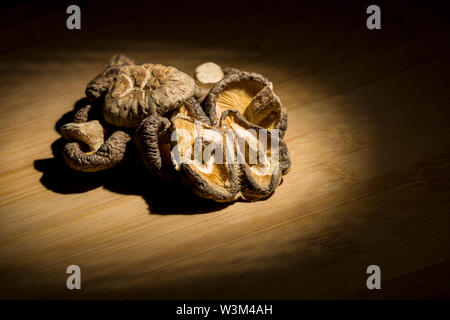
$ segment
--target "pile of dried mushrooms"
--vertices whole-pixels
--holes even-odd
[[[151,174],[187,184],[197,195],[219,202],[228,202],[240,199],[252,201],[266,198],[272,194],[290,168],[289,152],[283,139],[287,126],[287,112],[274,92],[272,83],[261,75],[232,68],[223,68],[211,62],[202,64],[196,68],[194,78],[173,67],[147,63],[140,64],[124,55],[116,55],[102,72],[88,83],[85,93],[90,103],[77,111],[72,122],[61,126],[61,134],[68,140],[63,151],[65,162],[73,169],[86,172],[94,172],[104,170],[120,165],[126,161],[129,148],[136,146],[144,164]]]

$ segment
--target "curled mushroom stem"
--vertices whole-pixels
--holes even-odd
[[[110,137],[103,143],[99,149],[94,152],[87,153],[82,151],[79,144],[75,142],[67,143],[63,151],[63,155],[68,166],[78,171],[91,172],[95,172],[105,170],[120,165],[125,162],[126,156],[127,146],[131,139],[130,135],[120,130],[112,133]]]
[[[97,119],[92,121],[79,123],[67,123],[61,127],[61,133],[64,137],[70,141],[80,141],[86,144],[89,148],[90,152],[96,152],[104,142],[104,128]]]

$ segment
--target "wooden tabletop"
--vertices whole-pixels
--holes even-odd
[[[126,2],[115,5],[102,1],[82,4],[82,30],[67,30],[65,5],[47,5],[31,2],[7,7],[1,11],[0,90],[0,298],[66,298],[70,299],[133,298],[169,299],[200,298],[262,299],[433,298],[450,297],[450,107],[449,88],[450,64],[450,31],[446,10],[430,4],[415,5],[404,2],[382,5],[382,30],[367,30],[365,5],[339,1],[330,4],[319,0],[315,5],[231,2],[214,9],[202,3],[181,2],[133,4]],[[172,65],[191,75],[198,64],[207,61],[264,74],[274,85],[274,89],[289,113],[289,126],[285,139],[292,157],[292,168],[272,197],[264,201],[221,205],[197,198],[184,186],[165,182],[148,175],[138,161],[132,161],[125,167],[97,174],[81,174],[68,169],[61,159],[62,139],[56,128],[70,120],[72,109],[83,96],[86,83],[103,69],[112,55],[122,52],[139,61]],[[66,289],[66,267],[78,264],[82,274],[82,291]],[[377,264],[381,269],[382,290],[366,289],[366,267]]]

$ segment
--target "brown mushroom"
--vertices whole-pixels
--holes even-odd
[[[61,133],[67,140],[72,141],[65,145],[63,152],[64,159],[68,166],[78,171],[91,172],[99,171],[111,168],[121,164],[126,160],[127,145],[131,138],[127,133],[118,130],[113,132],[105,141],[107,131],[103,125],[97,120],[92,120],[87,123],[92,106],[88,105],[77,111],[74,117],[74,122],[63,125],[60,129]]]
[[[286,109],[282,107],[280,99],[274,93],[272,87],[272,83],[259,74],[241,71],[237,69],[228,69],[224,78],[213,86],[206,97],[204,103],[205,111],[213,125],[217,125],[223,112],[229,109],[233,109],[239,112],[251,123],[269,130],[278,129],[283,137],[287,127],[287,114]]]
[[[88,84],[86,88],[85,93],[89,100],[93,102],[99,99],[106,91],[110,85],[111,81],[119,74],[121,67],[126,66],[131,66],[136,65],[136,62],[132,59],[122,54],[120,54],[112,57],[108,66],[98,75],[92,80]]]
[[[103,109],[103,115],[106,121],[114,126],[131,128],[136,127],[148,116],[155,113],[163,115],[179,106],[181,103],[194,96],[195,92],[195,82],[193,78],[173,67],[168,67],[158,64],[145,64],[137,66],[137,65],[121,67],[119,73],[112,81],[105,97]]]

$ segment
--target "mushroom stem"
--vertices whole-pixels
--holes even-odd
[[[87,105],[79,109],[75,114],[74,119],[74,123],[78,123],[87,122],[89,117],[89,112],[91,111],[92,105],[90,104]]]
[[[224,76],[222,69],[220,66],[212,62],[206,62],[196,67],[195,72],[195,79],[198,84],[208,89],[212,87],[216,83],[220,81]]]
[[[70,123],[66,124],[61,127],[61,134],[67,139],[71,141],[80,141],[86,144],[89,148],[91,152],[97,151],[104,142],[104,129],[98,120],[93,120],[93,121],[77,123]]]
[[[212,62],[207,62],[197,66],[195,70],[195,74],[194,76],[196,83],[195,97],[196,97],[198,102],[202,104],[202,102],[209,92],[209,90],[214,84],[218,82],[224,77],[224,73],[219,65]]]
[[[166,131],[170,127],[170,122],[168,119],[157,114],[152,114],[144,120],[135,133],[135,142],[137,147],[140,152],[143,161],[149,172],[155,175],[171,178],[170,170],[166,166],[170,158],[170,140],[169,136],[165,137]]]

